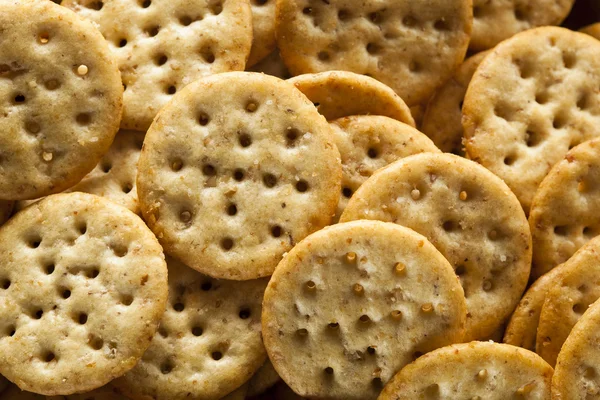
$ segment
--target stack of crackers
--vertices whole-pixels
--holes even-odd
[[[385,0],[361,2],[347,0],[0,0],[0,399],[132,399],[136,400],[299,399],[600,399],[600,22],[600,6],[579,0],[574,9],[589,20],[567,19],[575,0]]]

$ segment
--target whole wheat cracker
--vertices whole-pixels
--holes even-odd
[[[518,347],[504,344],[484,342],[472,342],[452,345],[427,353],[400,371],[384,389],[378,400],[439,399],[477,399],[496,400],[515,399],[550,400],[553,369],[535,353]]]
[[[463,138],[463,129],[461,121],[462,115],[462,107],[466,91],[470,81],[477,68],[488,52],[482,52],[468,58],[457,68],[452,77],[445,82],[436,92],[429,101],[421,125],[421,130],[432,139],[435,144],[443,151],[459,155],[464,155],[462,140]]]
[[[462,339],[466,312],[463,291],[448,261],[421,235],[411,230],[394,224],[377,221],[354,221],[328,227],[307,237],[290,251],[277,267],[265,292],[262,317],[263,337],[271,362],[283,380],[302,396],[336,399],[375,399],[383,386],[397,371],[420,354]]]
[[[600,339],[599,335],[600,329],[600,301],[595,301],[576,324],[566,340],[559,354],[554,375],[552,381],[552,399],[559,400],[594,399],[600,397],[600,377],[598,371],[600,360],[597,344]]]
[[[593,139],[576,146],[566,154],[564,159],[554,165],[537,190],[533,199],[529,217],[533,243],[533,254],[532,277],[536,278],[569,259],[581,246],[600,233],[600,217],[597,211],[600,207],[600,139]]]
[[[49,395],[65,395],[97,389],[133,367],[149,345],[165,307],[167,295],[167,272],[162,250],[156,239],[138,216],[126,209],[98,196],[80,193],[51,195],[18,213],[0,228],[0,351],[0,373],[24,390]]]
[[[169,274],[169,297],[167,309],[162,317],[159,330],[154,336],[152,343],[138,364],[124,376],[112,383],[132,399],[146,400],[151,398],[156,400],[215,399],[223,398],[247,382],[265,361],[266,353],[261,338],[260,326],[261,304],[266,283],[266,279],[239,282],[212,279],[171,258],[166,258]],[[244,385],[240,393],[231,394],[233,398],[240,395],[244,397],[247,389]]]
[[[463,105],[463,123],[467,156],[480,163],[504,180],[515,193],[527,214],[538,186],[554,164],[562,159],[569,149],[584,141],[600,135],[600,104],[596,95],[600,78],[600,42],[587,35],[556,27],[542,27],[519,33],[498,45],[481,63],[470,82]]]
[[[62,191],[75,184],[89,172],[108,149],[117,131],[122,109],[122,90],[118,68],[101,34],[95,27],[72,12],[49,1],[23,0],[8,0],[0,3],[0,25],[3,29],[0,45],[0,108],[3,116],[0,139],[0,198],[10,200],[30,199]]]
[[[145,220],[158,237],[166,252],[207,275],[225,279],[246,280],[270,275],[283,255],[304,237],[330,223],[338,201],[341,182],[341,166],[329,125],[302,93],[287,82],[263,74],[238,72],[215,75],[195,82],[178,94],[161,112],[147,134],[138,166],[137,186],[140,204]]]
[[[340,118],[330,122],[333,129],[335,143],[340,153],[342,165],[342,188],[334,220],[337,222],[353,193],[377,170],[401,158],[423,152],[441,152],[429,138],[411,126],[387,117],[371,115],[373,116],[356,116]]]
[[[276,39],[284,62],[294,75],[335,70],[345,70],[370,76],[390,86],[411,106],[426,102],[438,86],[446,80],[464,59],[471,33],[473,16],[472,0],[383,0],[376,2],[365,2],[350,0],[301,0],[278,0],[276,12]]]
[[[208,75],[230,71],[240,71],[244,69],[252,43],[252,15],[249,0],[63,0],[62,4],[95,23],[106,39],[119,65],[124,89],[124,106],[121,128],[146,131],[161,108],[179,91],[191,82]]]
[[[299,75],[287,80],[290,82],[313,102],[319,111],[327,120],[331,120],[343,117],[357,115],[383,115],[398,120],[414,127],[415,123],[410,111],[404,100],[389,87],[373,78],[346,71],[329,71],[320,73]]]
[[[528,281],[531,263],[531,236],[526,218],[516,198],[504,182],[480,165],[460,157],[445,153],[420,153],[399,160],[377,171],[353,195],[340,219],[341,222],[363,219],[386,221],[406,226],[426,236],[450,262],[459,277],[464,288],[468,310],[466,340],[483,339],[494,333],[508,318],[519,301]]]

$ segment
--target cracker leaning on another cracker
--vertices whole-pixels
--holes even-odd
[[[494,333],[508,318],[524,292],[529,276],[531,261],[531,237],[527,221],[517,199],[504,182],[487,170],[474,162],[446,153],[422,153],[401,159],[377,171],[353,195],[340,218],[341,222],[363,219],[387,221],[406,226],[426,236],[450,262],[459,277],[464,288],[468,310],[466,340],[483,339]]]
[[[139,216],[126,209],[98,196],[80,193],[51,195],[18,213],[0,228],[0,347],[0,373],[24,390],[49,395],[65,395],[92,390],[102,386],[133,368],[149,345],[165,307],[167,296],[167,271],[161,247]]]
[[[533,352],[510,345],[485,342],[472,342],[444,347],[424,355],[400,371],[384,389],[377,400],[447,399],[475,399],[498,400],[515,399],[550,400],[551,383],[553,370],[546,362]]]
[[[463,106],[463,123],[467,156],[480,163],[504,180],[519,199],[527,214],[537,188],[554,164],[561,160],[568,151],[576,145],[600,135],[600,103],[596,95],[600,81],[600,41],[587,35],[555,27],[543,27],[520,33],[501,43],[485,58],[477,69],[468,87]]]

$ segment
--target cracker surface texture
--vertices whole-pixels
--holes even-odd
[[[238,72],[217,75],[197,81],[184,89],[161,112],[147,134],[138,167],[137,189],[144,218],[160,240],[166,252],[203,273],[218,278],[241,280],[253,279],[270,275],[283,255],[307,235],[329,224],[336,208],[341,186],[341,165],[329,125],[302,93],[286,82],[263,74]]]
[[[299,75],[288,80],[312,101],[322,115],[329,120],[356,115],[384,115],[415,127],[415,123],[410,111],[403,99],[399,96],[388,86],[370,77],[346,71],[330,71],[320,73]]]
[[[477,51],[489,49],[504,40],[522,31],[541,26],[552,25],[560,25],[570,12],[575,0],[507,0],[503,1],[473,0],[473,31],[469,46],[470,50]]]
[[[426,354],[400,371],[385,388],[378,400],[441,399],[475,399],[498,400],[514,399],[551,400],[551,383],[553,370],[546,362],[533,352],[512,345],[484,342],[473,342],[448,346]]]
[[[265,292],[262,320],[263,336],[270,360],[281,377],[296,393],[308,398],[353,399],[374,399],[388,380],[401,368],[420,354],[462,340],[466,313],[463,291],[449,263],[422,235],[398,225],[376,221],[356,221],[334,225],[309,236],[295,247],[279,264]]]
[[[600,135],[600,102],[596,94],[600,80],[600,41],[587,35],[556,27],[543,27],[520,33],[498,45],[483,61],[475,73],[468,88],[463,107],[463,123],[467,156],[480,163],[504,180],[515,193],[527,214],[537,188],[555,163],[561,160],[570,149],[580,143]]]
[[[453,76],[444,83],[436,92],[428,103],[422,123],[420,126],[422,131],[433,140],[433,141],[442,151],[464,156],[464,151],[462,142],[463,136],[463,129],[461,121],[462,117],[462,107],[467,88],[472,77],[481,62],[488,52],[481,52],[469,58],[454,72]]]
[[[536,341],[536,352],[552,365],[554,365],[563,344],[573,327],[590,305],[600,298],[600,284],[598,280],[600,273],[600,237],[597,237],[586,244],[565,263],[558,267],[560,271],[555,282],[548,291],[541,312]]]
[[[265,361],[266,352],[262,343],[260,329],[261,303],[267,280],[263,279],[239,282],[212,279],[171,258],[167,258],[169,274],[169,299],[166,311],[161,320],[159,329],[142,359],[130,372],[113,383],[132,399],[180,400],[189,399],[221,399],[248,381]]]
[[[564,344],[559,354],[555,372],[552,381],[552,399],[563,400],[594,399],[600,397],[600,377],[597,369],[600,364],[600,355],[597,344],[600,339],[600,301],[596,301],[584,314],[574,327]]]
[[[503,339],[504,343],[524,348],[532,351],[536,351],[536,339],[540,316],[547,293],[559,278],[560,266],[538,278],[524,295],[513,313],[505,331]]]
[[[464,59],[471,33],[473,16],[472,0],[388,0],[363,2],[350,0],[310,0],[306,1],[278,0],[276,14],[276,36],[283,60],[294,75],[335,70],[345,70],[368,75],[390,86],[411,106],[426,102],[438,86],[448,79]]]
[[[52,195],[20,212],[0,229],[0,373],[24,390],[47,395],[66,395],[98,388],[131,369],[141,358],[157,328],[167,300],[167,271],[161,246],[138,215],[101,197],[82,193]]]
[[[528,281],[531,261],[531,237],[526,218],[516,198],[504,182],[480,165],[455,155],[435,153],[422,153],[401,159],[379,170],[360,187],[350,200],[339,221],[343,222],[362,219],[377,220],[404,225],[426,236],[449,261],[459,277],[465,292],[468,313],[466,340],[483,339],[495,332],[508,318],[519,301]]]
[[[7,0],[0,3],[0,79],[0,113],[3,117],[0,126],[0,198],[8,200],[30,199],[62,191],[75,184],[91,171],[110,145],[117,131],[122,110],[123,92],[117,65],[103,37],[95,27],[72,12],[49,1],[23,0]],[[84,67],[85,75],[77,72]]]
[[[568,152],[563,160],[557,163],[543,180],[534,197],[530,211],[529,220],[533,242],[533,257],[532,276],[536,278],[569,259],[581,246],[600,233],[600,191],[600,138],[581,143]]]
[[[252,15],[249,0],[63,0],[61,4],[95,23],[106,39],[118,63],[124,88],[124,107],[121,128],[146,131],[158,112],[176,93],[192,82],[204,76],[223,72],[244,70],[252,42]]]
[[[340,152],[343,173],[341,194],[334,220],[338,220],[352,195],[375,171],[401,158],[423,152],[441,152],[429,138],[411,126],[390,118],[382,116],[354,116],[337,119],[330,123],[333,129],[335,144]]]

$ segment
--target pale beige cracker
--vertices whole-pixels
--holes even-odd
[[[464,295],[459,282],[449,263],[425,237],[405,227],[378,221],[355,221],[328,227],[309,236],[290,251],[277,267],[265,292],[262,318],[263,338],[270,359],[279,375],[299,395],[311,398],[350,399],[375,399],[382,388],[393,375],[420,354],[463,340],[466,311]]]
[[[540,316],[536,339],[536,352],[552,365],[554,365],[561,348],[573,327],[588,307],[600,297],[600,237],[596,237],[582,247],[565,263],[561,265],[559,273],[554,283],[547,292]]]
[[[313,102],[321,114],[328,120],[355,115],[383,115],[398,120],[414,127],[415,123],[407,104],[391,88],[372,78],[346,71],[331,71],[322,73],[301,75],[287,80],[290,82]]]
[[[280,57],[278,49],[276,49],[270,54],[264,58],[259,62],[246,70],[250,72],[259,72],[263,73],[277,77],[281,79],[287,79],[291,78],[291,75],[284,64]]]
[[[482,52],[468,58],[464,62],[454,73],[452,77],[445,82],[436,92],[428,103],[421,126],[421,130],[432,139],[435,144],[443,151],[459,155],[464,155],[462,140],[463,138],[463,129],[461,121],[462,115],[462,107],[466,91],[470,81],[476,69],[488,52]]]
[[[380,220],[404,225],[426,236],[449,261],[456,271],[464,288],[468,313],[466,340],[483,339],[494,333],[510,316],[526,287],[530,270],[531,258],[531,237],[526,218],[516,198],[504,182],[480,165],[460,157],[445,153],[421,153],[397,161],[379,170],[360,187],[350,200],[340,219],[341,222],[362,219]]]
[[[599,40],[600,40],[600,23],[594,23],[596,24],[589,25],[580,29],[580,32],[587,34]]]
[[[600,135],[600,103],[597,92],[600,79],[600,42],[587,35],[556,27],[543,27],[520,33],[498,45],[483,61],[475,73],[468,88],[463,107],[463,123],[467,155],[493,172],[505,181],[518,197],[524,209],[528,212],[536,190],[553,165],[562,159],[569,149],[584,141]]]
[[[122,82],[125,89],[122,128],[143,131],[147,129],[158,112],[177,92],[190,83],[204,76],[229,71],[243,70],[250,51],[252,39],[252,15],[249,0],[63,0],[62,4],[95,23],[108,42],[121,70]]]
[[[550,400],[553,369],[546,362],[533,352],[512,345],[484,342],[473,342],[448,346],[426,354],[401,370],[385,388],[378,400],[439,399],[470,399],[503,400],[509,399]]]
[[[559,354],[552,382],[552,400],[576,400],[583,399],[590,400],[600,398],[600,354],[597,344],[600,340],[600,301],[596,301],[587,310],[573,328],[565,342]]]
[[[353,193],[377,170],[404,157],[423,152],[441,152],[429,138],[411,126],[390,118],[382,116],[354,116],[337,119],[331,122],[334,134],[334,141],[340,153],[342,164],[342,189],[334,221],[337,222]]]
[[[64,395],[92,390],[102,386],[133,368],[149,345],[165,307],[167,296],[167,271],[161,246],[141,219],[132,212],[101,197],[82,193],[52,195],[16,214],[0,230],[0,373],[24,390],[47,395]]]
[[[533,199],[529,219],[533,242],[533,254],[532,277],[536,278],[569,259],[581,246],[600,233],[600,216],[598,212],[600,208],[600,139],[594,139],[583,143],[575,147],[567,153],[564,159],[555,165],[541,183]]]
[[[10,217],[13,211],[14,206],[15,202],[12,201],[0,200],[0,226],[6,222]]]
[[[278,0],[276,14],[276,36],[283,60],[293,75],[336,70],[345,70],[370,76],[390,86],[410,106],[425,103],[438,86],[448,79],[465,57],[471,32],[473,16],[472,0],[386,0],[365,2],[350,0],[301,0]]]
[[[256,73],[232,72],[202,79],[186,87],[161,112],[147,134],[139,163],[137,182],[140,204],[144,217],[159,239],[167,252],[193,268],[213,277],[240,280],[253,279],[271,274],[284,253],[309,234],[329,224],[336,208],[341,186],[341,164],[329,125],[302,93],[286,82],[270,76]]]
[[[512,315],[506,329],[503,340],[504,343],[524,348],[534,352],[536,348],[536,336],[541,312],[548,290],[555,284],[561,268],[557,267],[537,279],[524,295]]]
[[[116,136],[108,151],[97,164],[95,168],[76,185],[66,190],[65,192],[85,192],[104,197],[139,214],[140,212],[137,195],[136,184],[137,164],[143,143],[144,137],[144,132],[121,130]],[[19,210],[39,200],[26,200],[17,202],[16,209]]]
[[[281,379],[275,370],[270,360],[267,360],[256,372],[250,380],[248,384],[248,397],[254,397],[262,394],[269,389],[279,382]]]
[[[246,66],[254,66],[272,53],[276,49],[275,30],[275,18],[276,0],[250,0],[250,3],[252,15],[253,37],[252,45]]]
[[[0,99],[0,113],[3,117],[0,132],[0,199],[15,200],[35,198],[62,191],[78,182],[89,172],[108,149],[118,128],[122,109],[122,89],[118,68],[102,35],[91,23],[82,19],[72,12],[49,1],[25,0],[8,0],[0,2]]]
[[[500,1],[490,0],[473,0],[473,28],[471,40],[469,46],[470,50],[477,51],[489,49],[504,40],[522,31],[541,26],[554,25],[560,25],[570,12],[575,0],[504,0]]]
[[[169,274],[169,299],[167,309],[161,320],[159,330],[142,359],[130,372],[114,381],[114,385],[134,400],[220,399],[247,382],[265,361],[266,353],[261,338],[261,304],[267,280],[263,279],[241,282],[212,279],[171,258],[167,258]]]

